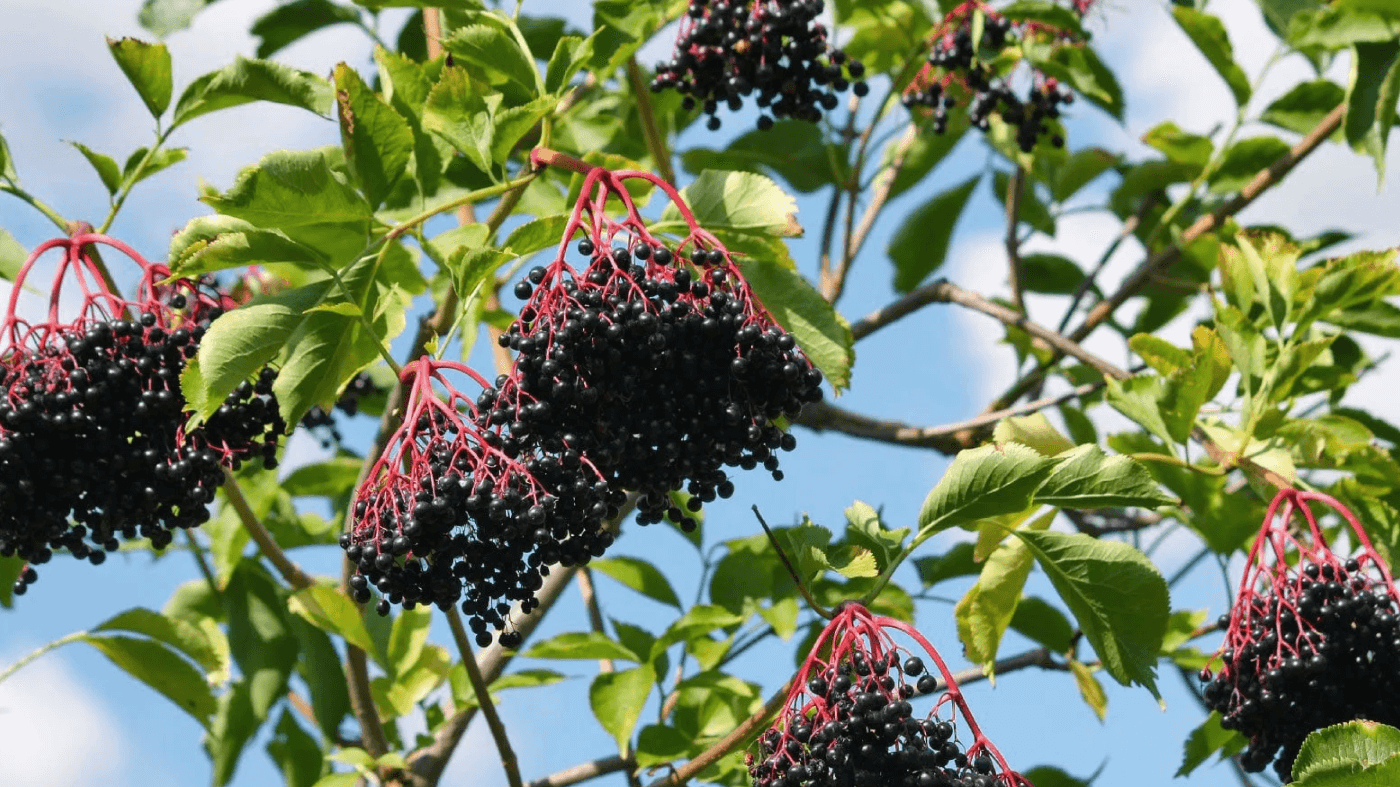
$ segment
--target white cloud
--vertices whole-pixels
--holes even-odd
[[[0,685],[0,750],[3,754],[5,783],[27,787],[63,787],[123,783],[127,766],[125,753],[130,750],[121,726],[108,707],[75,676],[60,657],[46,656],[22,669]],[[15,652],[0,656],[0,663],[10,664],[21,655]]]

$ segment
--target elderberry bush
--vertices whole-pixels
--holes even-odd
[[[532,269],[516,294],[534,297],[501,342],[518,352],[515,371],[479,402],[490,421],[526,443],[554,439],[587,457],[612,487],[637,491],[640,524],[658,523],[665,516],[689,531],[702,504],[734,493],[724,467],[764,468],[781,480],[778,452],[795,448],[796,440],[773,423],[780,417],[795,418],[805,403],[819,400],[821,377],[796,346],[794,338],[768,320],[725,253],[717,248],[692,251],[689,265],[680,262],[669,248],[649,239],[610,249],[585,238],[576,248],[591,261],[581,278],[559,278],[545,268]],[[669,493],[683,489],[691,496],[683,511]]]
[[[0,357],[0,553],[33,564],[47,563],[59,549],[98,565],[126,539],[147,538],[157,550],[170,544],[174,529],[196,527],[209,519],[209,507],[227,469],[257,458],[274,467],[278,436],[286,429],[270,391],[275,372],[265,369],[256,384],[244,383],[205,422],[191,426],[178,379],[211,323],[221,315],[223,303],[186,279],[155,287],[151,283],[170,274],[163,266],[148,265],[140,303],[125,302],[103,289],[84,305],[83,315],[73,322],[29,326],[15,315],[14,297],[4,325],[11,341]],[[104,236],[83,236],[58,244],[72,251],[85,243],[109,242]],[[20,594],[38,577],[31,567],[19,578],[14,591]],[[61,266],[54,293],[72,270]],[[32,260],[53,244],[37,249]]]
[[[989,129],[992,115],[999,115],[1004,122],[1016,128],[1016,143],[1023,152],[1030,152],[1048,129],[1046,121],[1060,118],[1060,106],[1073,103],[1073,93],[1054,79],[1035,72],[1032,76],[1033,83],[1024,100],[1017,94],[1006,77],[998,74],[992,63],[1003,50],[1016,43],[1032,28],[1028,23],[1016,24],[988,8],[979,8],[985,14],[980,41],[973,41],[975,4],[964,4],[950,14],[935,33],[926,67],[903,94],[902,101],[907,108],[923,107],[931,110],[932,130],[939,135],[946,132],[950,110],[958,106],[960,97],[965,105],[969,124],[984,132]],[[1056,147],[1064,146],[1064,137],[1053,133],[1049,141]],[[1044,25],[1037,25],[1033,30],[1043,33]]]
[[[357,573],[349,580],[353,596],[362,604],[372,599],[371,586],[380,591],[379,612],[386,615],[391,604],[433,604],[446,609],[458,603],[480,645],[489,645],[495,630],[506,648],[519,645],[519,635],[508,629],[511,602],[518,601],[527,615],[537,603],[534,597],[551,565],[577,566],[603,554],[614,536],[602,526],[605,518],[617,515],[623,495],[612,490],[577,454],[556,442],[543,444],[558,450],[547,454],[523,447],[517,439],[475,426],[475,410],[444,376],[449,370],[476,376],[463,365],[423,358],[405,367],[405,382],[411,386],[403,423],[355,497],[350,527],[340,541]],[[434,394],[434,383],[446,390],[443,399]]]
[[[905,624],[875,615],[852,603],[842,609],[824,631],[802,668],[779,723],[759,737],[757,753],[749,753],[745,761],[755,787],[1016,787],[1027,783],[1006,765],[998,751],[982,735],[935,650]],[[911,633],[932,658],[943,682],[927,668],[924,659],[897,646],[887,632],[891,628]],[[912,704],[929,695],[939,695],[931,712],[919,713]],[[959,717],[971,733],[972,741],[960,740]],[[822,644],[830,644],[831,657],[821,659]]]
[[[1228,629],[1218,674],[1203,671],[1206,706],[1221,713],[1223,728],[1237,730],[1250,740],[1239,761],[1247,771],[1260,771],[1272,761],[1279,778],[1287,783],[1303,740],[1314,730],[1360,718],[1400,726],[1400,687],[1393,678],[1400,670],[1400,620],[1395,588],[1368,544],[1360,558],[1341,559],[1323,544],[1302,547],[1302,561],[1297,567],[1250,572],[1245,581],[1266,578],[1261,591],[1248,584],[1221,625]],[[1279,538],[1280,530],[1267,522],[1260,539]],[[1324,499],[1320,494],[1306,493],[1310,499]]]
[[[863,64],[831,46],[827,29],[816,21],[824,8],[824,0],[691,0],[682,22],[671,61],[659,64],[651,87],[655,93],[670,88],[684,95],[683,106],[688,111],[700,106],[709,117],[707,127],[716,131],[722,123],[716,114],[721,105],[737,112],[747,97],[757,94],[755,103],[769,112],[758,119],[759,129],[771,128],[775,119],[792,118],[814,122],[839,105],[838,94],[850,89],[859,97],[868,94]]]

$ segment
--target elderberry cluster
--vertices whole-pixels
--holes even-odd
[[[183,293],[169,296],[126,319],[90,320],[60,329],[38,348],[11,347],[0,367],[0,555],[16,556],[32,564],[46,563],[59,548],[97,565],[119,547],[119,539],[147,538],[157,550],[170,544],[173,529],[196,527],[209,519],[208,507],[223,479],[223,470],[260,457],[269,468],[276,465],[277,438],[286,429],[270,390],[276,372],[265,368],[256,385],[245,382],[203,423],[190,429],[179,380],[188,358],[193,358],[210,323],[221,310],[187,303]],[[14,587],[18,594],[38,576],[30,569]],[[184,309],[183,319],[171,316]]]
[[[361,400],[368,397],[381,395],[385,390],[375,385],[372,375],[366,372],[361,372],[351,379],[330,412],[319,405],[313,405],[301,419],[300,425],[313,431],[319,438],[323,449],[342,442],[342,436],[332,413],[339,411],[351,418],[358,413]]]
[[[814,122],[839,105],[837,94],[850,88],[859,97],[868,93],[863,64],[830,47],[827,29],[815,20],[823,12],[824,0],[691,0],[670,61],[658,65],[652,88],[655,93],[670,88],[684,95],[683,106],[688,111],[699,105],[708,116],[707,127],[716,131],[722,124],[716,113],[721,103],[734,112],[741,108],[744,98],[757,93],[756,104],[772,113],[759,116],[758,128],[768,130],[776,119],[792,118]]]
[[[894,651],[872,659],[858,653],[810,678],[805,689],[816,701],[817,711],[806,718],[790,719],[786,730],[770,729],[760,739],[758,756],[749,755],[748,766],[755,787],[994,787],[997,783],[995,760],[984,751],[970,758],[958,740],[954,723],[932,716],[924,719],[915,713],[909,699],[938,691],[940,686],[919,657],[910,656],[901,663]],[[917,679],[911,686],[905,678]]]
[[[660,522],[665,516],[689,531],[702,504],[734,493],[724,467],[764,468],[781,481],[778,452],[793,450],[797,440],[774,424],[779,417],[795,418],[805,403],[820,400],[821,374],[812,367],[789,334],[761,317],[747,287],[719,249],[695,249],[687,266],[664,246],[638,242],[630,248],[600,248],[585,238],[576,246],[591,262],[583,278],[547,284],[540,294],[557,296],[557,300],[533,299],[500,343],[518,352],[515,375],[504,377],[477,402],[490,425],[504,428],[514,439],[548,452],[552,440],[586,458],[611,488],[636,490],[640,524]],[[550,274],[536,267],[515,292],[525,298]],[[684,489],[690,496],[684,512],[670,493]]]
[[[379,484],[362,488],[354,504],[352,526],[340,542],[358,571],[349,581],[355,599],[362,603],[370,601],[372,585],[382,594],[377,611],[386,615],[391,604],[434,604],[445,610],[458,603],[481,647],[490,644],[496,630],[504,647],[518,646],[519,634],[506,630],[512,601],[518,601],[527,615],[538,603],[534,596],[552,564],[577,565],[602,555],[614,537],[602,527],[605,519],[616,514],[625,496],[585,469],[578,454],[555,440],[538,443],[541,452],[497,431],[481,430],[454,410],[467,402],[450,390],[447,407],[425,406],[422,392],[409,405],[409,419],[389,452]],[[421,360],[416,375],[432,375],[435,367]]]
[[[906,108],[923,107],[932,109],[932,126],[935,133],[945,134],[948,122],[948,111],[957,105],[958,99],[948,93],[953,85],[968,92],[967,111],[969,123],[980,130],[988,131],[991,116],[998,113],[1003,121],[1017,129],[1016,140],[1022,152],[1030,152],[1048,129],[1046,121],[1060,117],[1060,106],[1073,103],[1073,94],[1054,79],[1041,77],[1037,72],[1035,83],[1024,100],[987,64],[1013,41],[1018,30],[1008,18],[988,14],[980,42],[974,47],[971,18],[963,20],[959,26],[937,38],[928,57],[930,73],[942,75],[919,80],[925,86],[912,88],[901,98]],[[1055,133],[1049,140],[1056,147],[1064,146],[1064,138]]]
[[[1361,562],[1351,558],[1345,562],[1307,563],[1300,573],[1259,594],[1241,600],[1223,623],[1246,634],[1221,654],[1225,665],[1212,681],[1209,671],[1203,672],[1206,705],[1222,714],[1222,728],[1238,730],[1250,740],[1239,761],[1247,771],[1260,771],[1272,760],[1280,780],[1290,782],[1292,765],[1306,736],[1316,729],[1360,718],[1391,725],[1400,724],[1400,686],[1393,677],[1400,672],[1400,620],[1394,595],[1388,584],[1369,575]]]

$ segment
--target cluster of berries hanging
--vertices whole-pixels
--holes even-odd
[[[1032,85],[1023,100],[1010,83],[1011,74],[1000,74],[992,62],[1008,47],[1032,37],[1066,38],[1064,33],[1038,21],[1014,23],[980,0],[968,0],[949,13],[933,32],[928,61],[901,96],[906,107],[931,109],[933,131],[940,134],[946,131],[950,109],[965,103],[969,124],[985,132],[989,128],[991,115],[998,114],[1004,122],[1017,128],[1016,141],[1022,152],[1030,152],[1048,129],[1046,122],[1060,117],[1060,106],[1073,103],[1073,93],[1055,79],[1032,69]],[[1052,133],[1050,143],[1058,148],[1064,145],[1063,137]],[[1089,0],[1076,0],[1077,4],[1087,10]],[[980,39],[973,39],[980,26]]]
[[[520,601],[528,614],[550,564],[575,565],[602,554],[613,539],[602,523],[617,512],[618,498],[586,460],[573,451],[541,453],[502,433],[479,425],[484,420],[474,403],[446,375],[451,372],[486,390],[488,383],[465,365],[425,357],[406,365],[401,376],[407,393],[402,422],[355,496],[350,527],[340,541],[358,570],[349,583],[357,602],[368,602],[372,583],[382,594],[378,612],[387,614],[390,603],[435,604],[445,609],[459,602],[479,643],[485,647],[493,637],[487,629],[506,630],[511,601]],[[519,643],[518,633],[503,631],[501,643],[511,648]]]
[[[313,432],[318,438],[324,449],[341,443],[343,438],[333,414],[338,411],[349,417],[355,416],[359,411],[361,401],[366,398],[383,395],[385,390],[375,384],[372,376],[365,371],[356,375],[347,385],[332,409],[328,411],[319,405],[312,406],[302,418],[299,424]]]
[[[671,491],[687,491],[689,511],[734,491],[724,467],[764,468],[781,480],[778,451],[794,449],[797,440],[774,424],[779,417],[795,418],[805,403],[819,400],[822,377],[758,301],[724,245],[699,225],[673,186],[648,173],[591,168],[553,263],[531,270],[515,291],[528,302],[500,343],[518,351],[513,371],[479,402],[494,423],[534,450],[551,451],[557,445],[587,457],[613,488],[637,491],[640,524],[670,519],[689,531],[695,524],[674,502]],[[649,234],[624,183],[638,178],[663,189],[687,224],[688,235],[671,247]],[[615,221],[607,213],[610,197],[621,203],[625,215]],[[571,245],[585,261],[575,268],[567,260]]]
[[[0,464],[0,556],[17,556],[31,564],[45,564],[59,548],[96,565],[120,546],[119,539],[147,538],[157,550],[170,544],[173,529],[202,525],[226,469],[257,459],[275,467],[278,436],[286,430],[270,391],[275,372],[266,368],[256,384],[244,382],[205,422],[192,425],[180,387],[180,375],[211,322],[235,304],[204,281],[174,279],[164,265],[149,263],[127,245],[101,234],[84,233],[43,243],[28,257],[15,280],[0,332]],[[17,310],[20,292],[39,257],[54,249],[63,251],[52,283],[45,320],[32,323]],[[109,288],[93,254],[97,243],[114,249],[141,266],[141,276],[135,300],[125,300]],[[38,574],[28,566],[14,590],[21,594]],[[77,298],[77,316],[65,321],[59,311]]]
[[[1204,670],[1206,705],[1222,714],[1222,727],[1240,731],[1250,742],[1239,761],[1247,771],[1260,771],[1272,760],[1280,780],[1290,782],[1292,765],[1306,736],[1316,729],[1360,718],[1391,725],[1400,724],[1400,623],[1400,601],[1390,575],[1356,518],[1339,502],[1324,494],[1285,489],[1273,500],[1250,554],[1250,562],[1228,618],[1228,629],[1218,657],[1223,662],[1217,675]],[[1334,554],[1307,503],[1317,501],[1336,511],[1354,532],[1362,550],[1355,558]],[[1301,514],[1307,528],[1295,537],[1291,529],[1295,514]]]
[[[1029,782],[1012,769],[974,721],[959,689],[936,650],[914,628],[900,621],[873,614],[857,603],[843,605],[819,637],[799,671],[777,723],[759,738],[759,751],[745,756],[754,787],[1030,787]],[[890,632],[899,631],[913,639],[938,670],[938,677],[929,671],[923,658],[897,645]],[[910,702],[927,695],[938,695],[930,712],[920,715]],[[972,740],[963,742],[959,734],[960,720]]]
[[[717,130],[722,123],[715,113],[722,104],[737,112],[743,105],[743,99],[757,92],[756,104],[772,113],[759,116],[758,128],[767,130],[778,119],[792,118],[814,122],[838,106],[838,94],[850,89],[859,97],[868,94],[864,65],[831,46],[827,29],[816,20],[824,9],[824,0],[690,0],[687,13],[682,19],[671,61],[659,64],[651,89],[656,92],[671,88],[684,95],[683,106],[688,111],[699,105],[708,116],[708,129]]]
[[[490,643],[493,628],[507,648],[519,643],[507,617],[513,600],[529,610],[550,564],[578,565],[601,555],[613,540],[603,523],[618,516],[628,490],[634,491],[641,525],[669,519],[689,531],[704,503],[734,493],[724,467],[764,468],[781,480],[777,452],[794,448],[797,440],[774,424],[779,417],[796,417],[805,403],[821,399],[821,375],[757,301],[741,272],[717,238],[702,229],[673,187],[650,173],[602,170],[554,153],[536,153],[535,165],[562,164],[585,174],[582,190],[553,263],[532,269],[514,290],[527,303],[500,343],[517,351],[512,369],[490,385],[464,365],[423,358],[404,368],[402,380],[409,392],[402,425],[357,493],[343,546],[358,569],[350,584],[358,601],[369,601],[371,584],[383,594],[378,609],[386,614],[391,603],[460,605],[480,643]],[[649,233],[625,185],[638,178],[664,190],[687,223],[688,235],[670,246]],[[465,375],[483,390],[472,400],[447,380],[447,372]],[[617,221],[608,215],[610,199],[620,201],[626,215]],[[576,267],[567,261],[572,249],[584,258]],[[683,490],[691,496],[682,504],[674,493]]]

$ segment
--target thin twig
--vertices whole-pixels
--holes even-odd
[[[1159,515],[1147,513],[1141,514],[1130,514],[1123,512],[1095,512],[1064,508],[1063,511],[1078,531],[1096,538],[1113,533],[1138,532],[1155,526],[1161,523],[1163,518]]]
[[[1024,279],[1019,248],[1020,244],[1018,232],[1026,171],[1019,165],[1012,175],[1008,184],[1005,206],[1006,224],[1005,243],[1008,259],[1008,276],[1014,308],[1022,314],[1026,313],[1024,301]]]
[[[1133,235],[1157,203],[1157,195],[1150,195],[1141,201],[1137,211],[1125,220],[1119,231],[1101,254],[1095,265],[1077,286],[1056,330],[1061,333],[1065,333],[1069,323],[1085,295],[1095,287],[1097,279],[1123,242],[1129,237]]]
[[[591,628],[595,633],[605,634],[604,624],[591,571],[586,567],[581,567],[576,576],[576,580],[582,600],[588,613]],[[615,671],[615,664],[611,658],[598,659],[600,672],[608,673]]]
[[[221,590],[203,552],[203,547],[199,544],[192,531],[186,530],[185,535],[189,543],[191,552],[200,572],[210,589],[212,595],[217,599],[221,596]]]
[[[629,771],[635,767],[636,763],[632,757],[623,758],[616,755],[573,766],[545,777],[527,782],[525,787],[567,787],[621,771]]]
[[[871,186],[871,202],[863,213],[852,238],[847,239],[847,255],[851,261],[860,253],[880,213],[890,198],[895,183],[919,137],[918,126],[910,126],[896,145],[890,166],[877,175]],[[850,263],[846,261],[838,278],[843,287]],[[839,297],[840,289],[835,293]]]
[[[964,446],[955,437],[963,432],[978,431],[994,425],[1004,418],[1027,414],[1093,393],[1105,386],[1102,381],[1079,386],[1065,393],[979,416],[968,420],[934,427],[919,427],[896,421],[879,420],[847,411],[823,401],[807,405],[795,423],[816,431],[831,430],[866,439],[912,447],[931,448],[945,454],[954,454]]]
[[[447,610],[446,615],[466,672],[475,694],[476,703],[485,718],[493,738],[510,787],[522,787],[517,758],[512,749],[507,733],[491,698],[488,685],[482,674],[459,612],[454,606]]]
[[[229,502],[245,528],[262,553],[274,566],[286,582],[296,589],[304,589],[315,585],[314,580],[291,561],[258,519],[243,494],[236,478],[231,471],[225,469],[225,477],[224,490]]]
[[[832,612],[819,604],[811,594],[802,577],[790,560],[783,548],[761,514],[756,503],[751,508],[780,559],[793,579],[800,594],[813,610],[824,619],[831,620],[833,616]]]
[[[658,125],[651,99],[649,86],[646,84],[635,56],[627,60],[626,69],[628,81],[636,101],[647,148],[652,158],[658,175],[667,182],[675,184],[675,175],[671,160],[671,155],[664,136]]]

